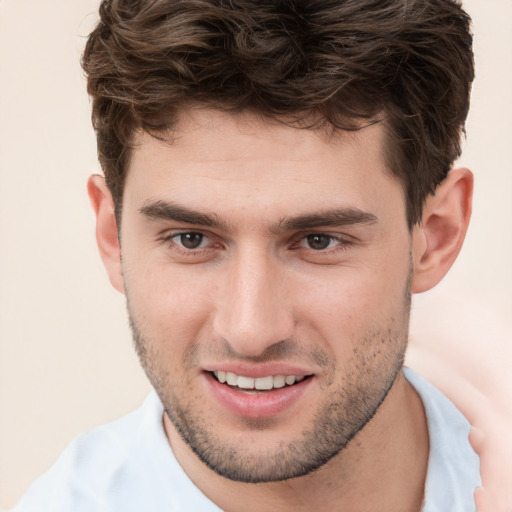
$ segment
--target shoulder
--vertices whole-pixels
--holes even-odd
[[[89,512],[99,510],[103,512],[138,512],[147,510],[153,512],[187,512],[191,510],[200,510],[206,512],[221,512],[218,508],[202,494],[182,469],[175,457],[166,437],[163,425],[163,408],[155,392],[152,392],[139,409],[115,422],[102,426],[80,436],[70,444],[53,467],[32,485],[13,512]]]
[[[145,463],[141,448],[142,439],[151,438],[151,442],[155,442],[154,438],[160,428],[163,437],[163,429],[161,425],[162,409],[157,397],[152,393],[140,408],[124,417],[111,423],[94,429],[77,437],[65,450],[50,470],[34,482],[13,512],[34,512],[44,510],[55,512],[73,511],[77,512],[103,509],[101,503],[108,495],[116,491],[130,472],[136,467],[138,472],[143,471]]]
[[[468,438],[471,428],[470,423],[451,401],[448,397],[421,376],[406,368],[404,372],[407,379],[416,390],[422,400],[428,425],[430,446],[428,467],[425,488],[425,504],[422,512],[437,511],[444,511],[457,512],[475,509],[474,496],[475,489],[481,485],[480,468],[480,460],[472,448]]]

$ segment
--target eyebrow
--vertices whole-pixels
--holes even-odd
[[[272,231],[277,232],[308,229],[319,227],[339,227],[360,224],[364,224],[369,225],[377,223],[378,220],[375,214],[353,207],[328,209],[312,214],[306,214],[293,217],[286,217],[282,219]]]
[[[222,219],[215,214],[211,213],[204,213],[193,210],[177,204],[160,200],[153,202],[148,199],[139,210],[141,214],[149,218],[157,220],[166,220],[217,228],[227,230],[228,226]]]
[[[269,228],[270,232],[277,234],[288,231],[310,229],[318,227],[338,227],[361,224],[368,225],[377,223],[377,217],[372,213],[353,207],[344,207],[340,208],[328,209],[318,212],[290,217],[285,217]],[[157,220],[165,220],[216,228],[227,231],[231,228],[229,224],[214,213],[199,212],[177,204],[161,200],[155,201],[147,200],[139,210],[146,217]]]

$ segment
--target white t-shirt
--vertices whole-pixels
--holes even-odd
[[[34,483],[12,512],[217,512],[221,510],[205,496],[190,480],[176,460],[165,435],[163,427],[163,408],[156,394],[152,392],[139,409],[116,421],[100,427],[80,436],[70,444],[52,468]],[[427,417],[430,440],[430,448],[423,512],[475,512],[473,491],[481,485],[478,456],[474,453],[468,441],[470,426],[466,419],[444,395],[424,379],[409,369],[405,369],[406,377],[422,398]]]

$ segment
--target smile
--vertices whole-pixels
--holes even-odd
[[[262,390],[262,391],[282,388],[286,386],[291,386],[304,380],[307,376],[305,375],[281,375],[260,377],[254,378],[241,375],[237,375],[231,372],[218,371],[214,371],[213,374],[218,381],[223,384],[226,384],[232,387],[237,387],[244,390]]]
[[[249,367],[246,369],[240,368],[239,373],[234,373],[229,366],[243,366],[241,365],[228,364],[224,370],[213,368],[203,373],[203,381],[215,402],[224,410],[239,417],[252,418],[271,418],[291,410],[302,398],[309,395],[310,389],[314,389],[315,374],[310,374],[293,367],[286,368],[283,364],[275,365],[269,364],[264,368]]]

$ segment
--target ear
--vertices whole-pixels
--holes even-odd
[[[462,248],[471,215],[473,184],[473,175],[467,168],[453,169],[447,177],[437,188],[434,195],[429,196],[424,207],[421,225],[415,226],[413,233],[413,257],[414,275],[412,285],[412,293],[418,293],[427,291],[439,283],[451,267]]]
[[[114,204],[112,197],[103,177],[99,175],[93,175],[89,178],[87,187],[90,200],[96,216],[96,238],[102,260],[106,269],[111,283],[119,292],[124,293],[124,283],[121,264],[121,249],[118,234],[118,230]]]

